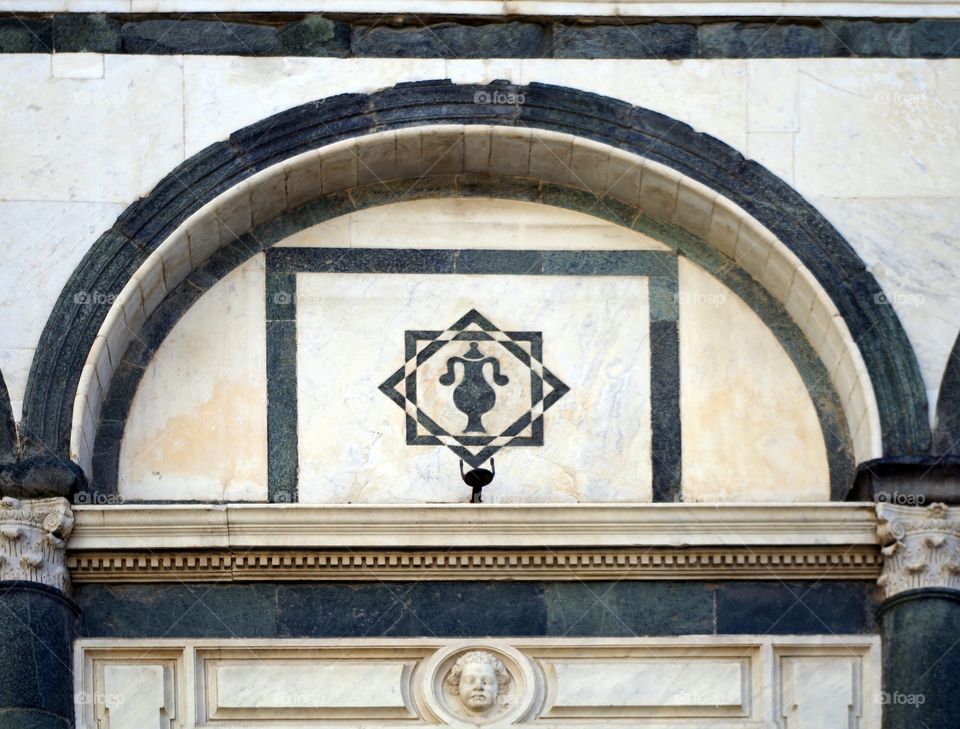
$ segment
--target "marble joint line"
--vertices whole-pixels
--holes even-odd
[[[667,579],[768,580],[824,579],[829,580],[875,580],[880,574],[883,560],[876,545],[822,547],[780,547],[688,549],[682,548],[609,549],[439,550],[286,550],[202,551],[180,550],[118,553],[81,550],[69,554],[67,562],[74,583],[250,581],[347,580],[351,581],[448,580],[663,580]]]
[[[499,250],[314,248],[273,247],[266,251],[267,368],[268,398],[268,489],[270,501],[296,501],[297,428],[296,383],[296,273],[473,274],[477,275],[614,276],[649,277],[650,318],[651,440],[653,499],[662,502],[680,500],[681,456],[679,344],[677,326],[678,269],[676,253],[655,251],[524,251],[512,257]],[[416,392],[401,395],[395,387],[405,379],[405,366],[381,386],[381,390],[405,411],[407,445],[448,445],[456,455],[476,469],[508,442],[487,443],[487,439],[459,438],[448,441],[449,435],[416,410]],[[513,443],[525,419],[501,435],[510,437],[510,445],[543,445],[543,412],[566,393],[566,386],[545,369],[542,380],[551,389],[539,405],[533,402],[530,419],[534,429],[532,437]],[[430,436],[417,436],[417,422],[427,426]],[[475,445],[488,445],[477,454],[466,447]],[[436,340],[443,332],[430,332]]]

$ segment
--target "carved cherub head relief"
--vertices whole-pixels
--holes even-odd
[[[445,680],[449,692],[458,696],[463,706],[471,713],[483,715],[499,707],[498,698],[503,699],[502,694],[512,679],[504,665],[497,657],[487,651],[471,651],[459,657],[451,669]]]

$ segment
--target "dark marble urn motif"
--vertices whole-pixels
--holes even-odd
[[[496,392],[485,377],[484,369],[487,364],[492,366],[493,382],[500,387],[508,384],[510,378],[500,373],[500,364],[497,358],[484,355],[479,349],[479,342],[473,341],[466,352],[460,357],[455,356],[448,359],[446,364],[447,370],[439,379],[440,385],[451,386],[456,380],[456,364],[462,365],[462,378],[453,393],[454,405],[469,418],[464,432],[487,432],[482,423],[482,416],[495,407],[497,397]]]

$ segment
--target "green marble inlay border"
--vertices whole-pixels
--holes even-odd
[[[297,464],[299,460],[297,434],[296,345],[295,321],[283,321],[292,330],[280,329],[270,316],[282,298],[285,318],[296,320],[295,277],[300,273],[459,274],[513,276],[635,276],[649,279],[652,492],[654,502],[681,500],[681,442],[679,384],[679,353],[677,323],[678,273],[677,253],[652,250],[529,250],[270,247],[266,255],[267,284],[266,288],[267,334],[268,432],[270,436],[268,479],[270,501],[284,501],[297,492]]]

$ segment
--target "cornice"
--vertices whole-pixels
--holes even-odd
[[[876,579],[882,569],[872,506],[851,504],[781,505],[711,505],[645,504],[641,505],[452,505],[438,506],[185,505],[78,507],[76,528],[69,544],[68,566],[75,582],[145,582],[231,580],[404,580],[509,579],[514,580],[693,579]]]
[[[804,546],[877,545],[876,518],[872,505],[839,503],[726,505],[705,504],[475,505],[327,505],[277,504],[76,506],[76,525],[68,546],[71,550],[121,550],[260,548],[309,548],[392,549],[426,548],[591,547]]]

